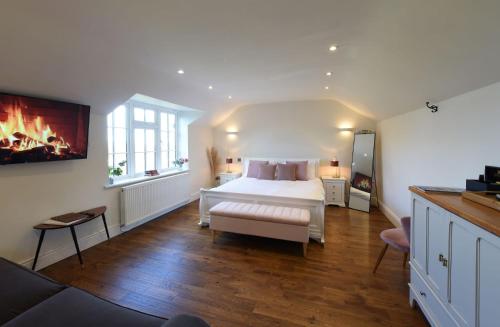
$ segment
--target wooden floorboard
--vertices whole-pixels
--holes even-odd
[[[408,290],[409,270],[402,267],[402,254],[389,249],[376,274],[372,275],[371,271],[383,244],[379,237],[380,230],[393,227],[376,208],[369,214],[343,208],[326,207],[326,241],[324,247],[313,241],[309,245],[307,258],[302,258],[302,245],[298,243],[225,233],[219,233],[214,245],[209,230],[198,226],[198,204],[193,203],[83,252],[85,267],[81,269],[77,259],[73,256],[44,269],[42,273],[59,281],[75,286],[122,305],[153,314],[168,317],[182,313],[196,314],[216,326],[428,326],[419,309],[411,309],[408,302]]]

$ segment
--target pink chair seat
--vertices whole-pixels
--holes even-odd
[[[381,232],[380,235],[381,239],[387,244],[403,252],[409,252],[410,246],[407,237],[403,228],[391,228],[393,229],[388,229]]]

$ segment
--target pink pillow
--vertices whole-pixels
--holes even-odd
[[[294,164],[297,166],[296,169],[296,180],[308,181],[308,176],[307,171],[308,161],[286,161],[286,164]]]
[[[257,178],[259,179],[266,180],[274,180],[276,169],[276,165],[272,165],[266,164],[268,165],[260,165],[259,168],[259,173]]]
[[[266,165],[270,162],[266,161],[250,160],[248,167],[247,173],[247,177],[258,178],[259,171],[259,167],[262,165]]]
[[[278,163],[277,166],[277,180],[286,180],[295,181],[296,179],[296,173],[297,165],[292,163],[282,164]]]

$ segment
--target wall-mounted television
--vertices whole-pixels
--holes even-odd
[[[51,100],[19,95],[0,93],[0,165],[20,163],[82,159],[87,158],[90,106]]]

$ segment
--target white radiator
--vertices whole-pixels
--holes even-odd
[[[124,187],[121,190],[120,204],[121,208],[121,220],[122,230],[126,231],[175,209],[189,202],[189,185],[190,181],[188,172],[176,175],[152,180]]]

